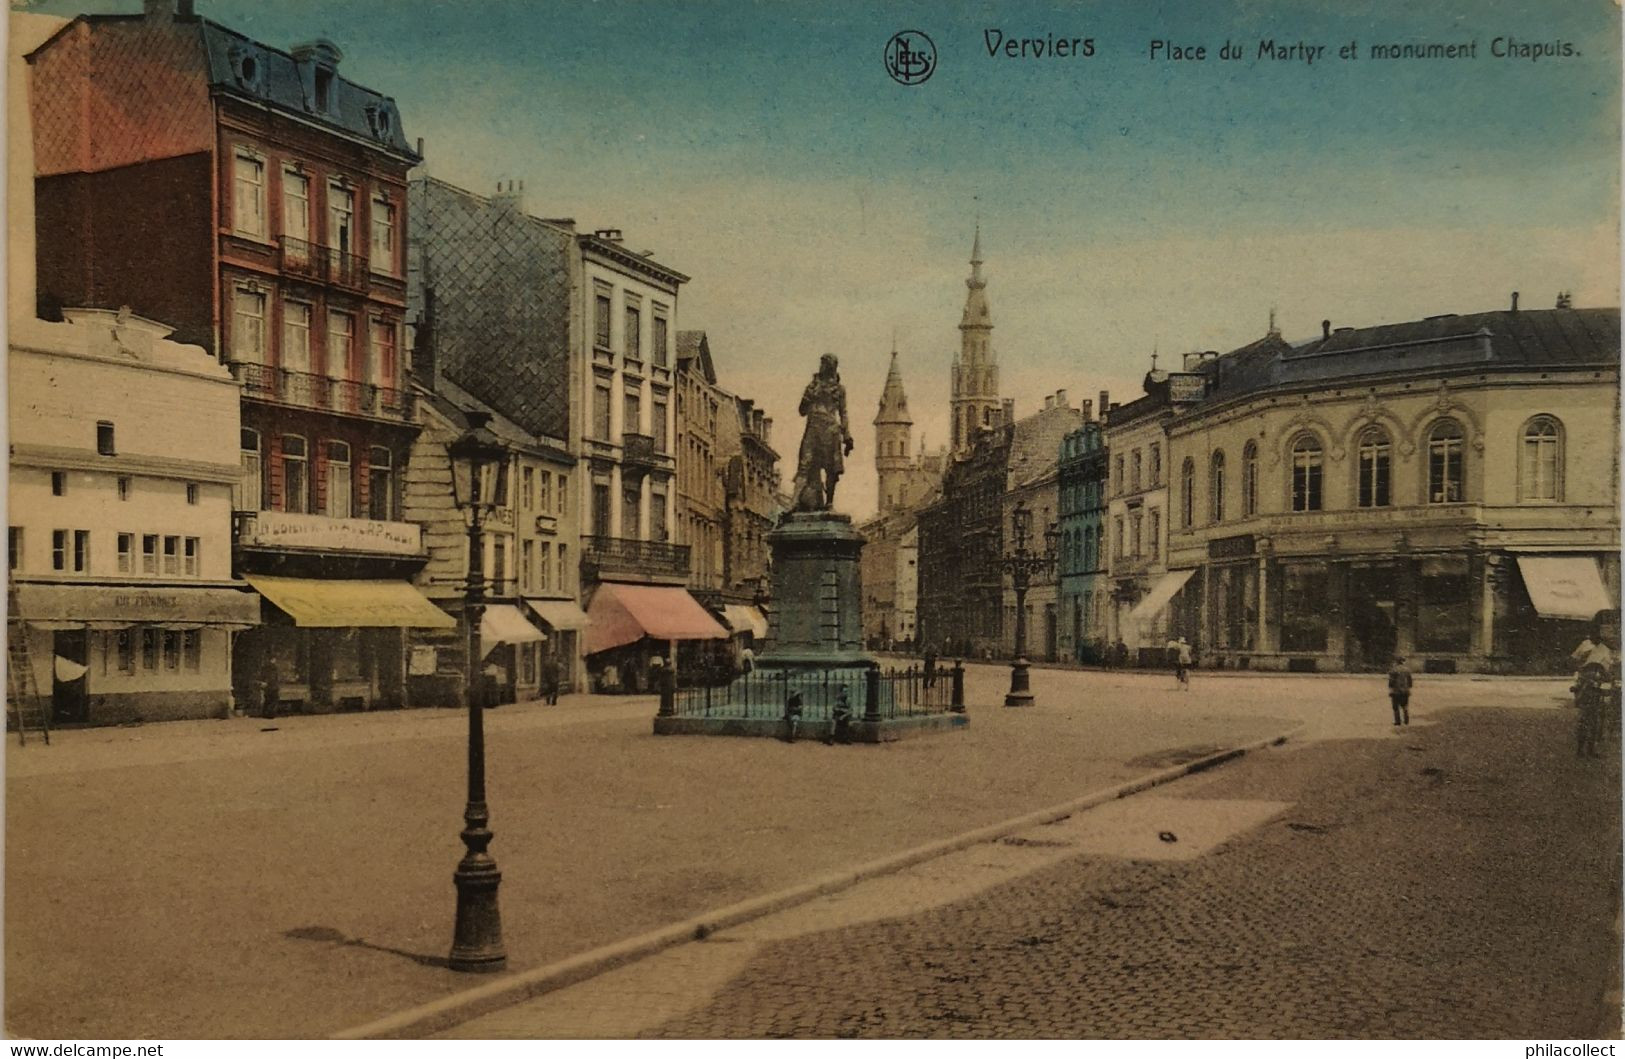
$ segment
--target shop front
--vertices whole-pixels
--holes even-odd
[[[584,672],[581,660],[581,637],[589,625],[589,617],[574,600],[525,597],[524,601],[526,608],[548,633],[541,662],[544,666],[550,661],[558,666],[561,692],[568,693],[581,690]]]
[[[406,706],[406,629],[452,629],[457,622],[404,581],[368,580],[322,580],[250,574],[245,578],[268,604],[261,629],[240,638],[235,656],[239,695],[274,695],[280,708],[296,707],[310,712]]]
[[[1582,639],[1599,631],[1618,637],[1619,559],[1616,555],[1564,554],[1518,554],[1499,565],[1497,580],[1506,588],[1506,619],[1498,643],[1520,671],[1557,673],[1572,672],[1571,652]]]
[[[547,636],[514,604],[497,603],[485,605],[480,627],[482,688],[486,705],[496,705],[533,700],[539,697],[541,652]]]
[[[698,674],[706,654],[726,645],[730,634],[684,589],[679,587],[605,582],[597,586],[587,609],[589,623],[584,637],[587,666],[593,691],[643,693],[654,691],[653,659],[658,656],[664,665],[677,664],[679,680],[686,680],[685,663]]]
[[[53,724],[104,724],[225,716],[233,707],[233,635],[258,625],[261,611],[258,597],[240,588],[67,584],[18,582],[9,635],[25,638],[37,688],[48,699]]]

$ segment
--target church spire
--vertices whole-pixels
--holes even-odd
[[[976,226],[970,263],[972,267],[972,275],[966,282],[968,287],[973,290],[980,290],[986,287],[986,281],[980,272],[983,261],[981,256],[979,222]]]
[[[885,423],[911,425],[912,421],[910,417],[900,371],[898,355],[894,340],[890,358],[890,364],[881,399],[874,423],[878,425]]]

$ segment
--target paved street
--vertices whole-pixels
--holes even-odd
[[[463,786],[463,720],[456,711],[419,711],[60,732],[50,748],[7,746],[7,1028],[14,1034],[52,1036],[321,1035],[484,983],[446,971]],[[1141,776],[1194,751],[1260,739],[1303,721],[1309,738],[1391,738],[1379,679],[1211,676],[1181,695],[1167,675],[1034,671],[1035,709],[995,709],[1007,673],[996,666],[969,669],[970,729],[876,748],[753,740],[651,737],[652,700],[573,698],[556,709],[506,707],[489,714],[490,790],[511,970],[533,968],[718,907]],[[1444,708],[1477,703],[1565,731],[1570,718],[1555,708],[1560,681],[1419,680],[1415,734]]]
[[[461,1036],[838,1037],[1380,1038],[1617,1036],[1618,1013],[1603,1010],[1608,966],[1617,962],[1619,763],[1573,759],[1570,714],[1466,708],[1384,739],[1299,745],[1267,751],[1195,777],[775,915],[457,1028]]]

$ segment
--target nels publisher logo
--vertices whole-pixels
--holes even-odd
[[[888,41],[885,52],[885,63],[888,74],[897,82],[904,85],[918,85],[929,79],[937,66],[937,54],[933,41],[921,31],[906,30],[896,34]]]

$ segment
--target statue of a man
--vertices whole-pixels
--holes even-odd
[[[804,391],[799,410],[806,420],[794,483],[794,511],[825,511],[831,508],[836,485],[844,469],[844,455],[852,452],[853,440],[849,432],[845,394],[837,370],[837,357],[826,353],[821,359],[819,369]]]

